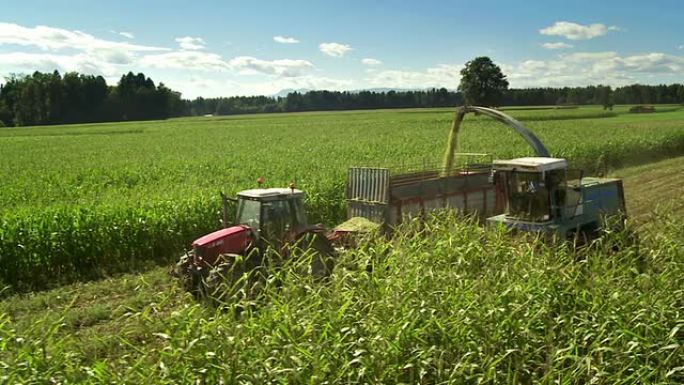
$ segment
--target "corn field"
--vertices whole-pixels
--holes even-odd
[[[569,247],[552,248],[499,231],[484,229],[468,219],[438,214],[424,223],[406,222],[392,241],[374,240],[342,255],[332,276],[325,284],[297,275],[297,268],[275,270],[256,295],[209,304],[196,302],[171,283],[164,271],[94,283],[0,303],[0,380],[7,383],[128,383],[153,384],[200,383],[598,383],[623,384],[646,383],[682,383],[684,379],[684,301],[682,251],[684,247],[683,220],[663,212],[653,222],[659,225],[640,232],[640,243],[626,242],[625,233],[610,233],[579,253]]]
[[[264,176],[269,186],[283,186],[293,181],[306,192],[310,221],[334,225],[345,218],[344,199],[345,172],[348,166],[391,166],[435,164],[441,160],[453,111],[447,109],[312,113],[183,119],[163,121],[0,129],[0,285],[7,293],[42,289],[77,280],[97,278],[112,272],[138,271],[146,266],[171,262],[193,238],[220,227],[219,191],[231,194],[255,186],[256,177]],[[510,110],[538,135],[554,156],[569,158],[571,166],[601,174],[622,166],[684,153],[684,111],[674,108],[655,114],[629,115],[623,107],[611,113],[588,107],[575,110]],[[469,117],[463,125],[460,152],[485,152],[501,158],[531,155],[524,141],[498,123],[483,117]]]

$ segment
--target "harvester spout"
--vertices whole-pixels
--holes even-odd
[[[444,172],[448,174],[452,168],[456,149],[459,130],[465,114],[470,112],[483,114],[507,125],[513,129],[522,136],[525,141],[532,147],[537,157],[550,157],[549,153],[541,141],[527,128],[521,123],[512,117],[494,109],[476,106],[462,106],[457,109],[452,125],[448,140],[444,161]]]

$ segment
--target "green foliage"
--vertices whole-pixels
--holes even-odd
[[[150,264],[172,262],[195,237],[220,227],[219,190],[231,195],[243,189],[256,187],[256,178],[264,176],[268,186],[285,186],[292,180],[306,192],[310,222],[334,226],[346,219],[344,192],[346,173],[348,166],[390,166],[438,164],[454,112],[450,109],[367,111],[240,116],[232,118],[198,118],[148,122],[1,129],[0,134],[0,181],[0,285],[12,285],[12,290],[23,291],[81,279],[92,279],[112,272],[137,271]],[[588,174],[652,159],[664,158],[684,152],[683,110],[642,115],[626,114],[627,107],[619,107],[610,115],[599,108],[581,108],[569,110],[510,110],[511,115],[525,121],[554,155],[568,158],[573,167],[584,168]],[[468,116],[462,127],[459,152],[487,152],[500,159],[532,154],[523,140],[497,122],[487,118]]]
[[[55,70],[53,73],[36,72],[29,76],[11,76],[0,88],[0,122],[22,126],[88,122],[157,119],[181,115],[184,109],[179,93],[171,91],[161,83],[157,87],[152,80],[141,73],[135,75],[130,72],[122,77],[118,85],[110,88],[102,76],[85,75],[76,73],[66,73],[63,77]]]
[[[215,218],[217,202],[200,198],[172,202],[158,202],[129,208],[101,205],[95,208],[79,207],[53,207],[30,214],[6,213],[0,217],[0,253],[2,257],[0,267],[0,288],[10,284],[15,291],[25,291],[50,287],[80,279],[95,279],[111,273],[136,271],[148,269],[155,264],[162,264],[169,261],[169,256],[179,254],[187,245],[187,240],[214,230],[219,223],[206,218]]]
[[[216,98],[204,98],[200,97],[188,102],[190,108],[189,115],[202,116],[209,114],[226,115],[256,113],[363,109],[428,107],[451,107],[463,104],[463,96],[461,91],[450,91],[444,88],[434,89],[422,91],[364,91],[356,92],[324,91],[290,92],[285,97],[243,96]],[[552,106],[556,105],[569,106],[592,104],[602,105],[607,110],[616,102],[622,104],[646,103],[679,103],[684,102],[684,85],[678,84],[651,86],[653,85],[635,85],[617,87],[614,91],[608,86],[591,86],[581,87],[509,89],[505,90],[500,104],[508,106]]]
[[[661,215],[657,227],[642,230],[640,244],[629,244],[614,252],[610,248],[627,236],[616,232],[577,254],[569,247],[552,248],[493,229],[488,230],[462,218],[448,215],[431,217],[427,223],[407,222],[392,241],[375,240],[341,256],[336,270],[327,282],[318,284],[289,265],[276,272],[254,298],[228,299],[215,309],[196,302],[171,283],[163,269],[146,275],[60,289],[54,292],[10,298],[0,304],[0,359],[3,383],[44,382],[46,378],[55,383],[136,383],[143,384],[200,383],[572,383],[587,384],[681,383],[684,378],[684,303],[683,222],[681,217]],[[369,275],[364,268],[369,261],[374,269]]]
[[[479,57],[467,62],[461,72],[461,78],[459,90],[463,93],[466,105],[489,106],[499,106],[502,100],[505,91],[508,87],[508,82],[505,76],[497,65],[493,63],[491,59],[487,57]]]
[[[612,87],[608,86],[603,86],[599,85],[595,96],[595,100],[597,104],[603,106],[604,110],[608,110],[608,109],[612,110],[614,102]]]

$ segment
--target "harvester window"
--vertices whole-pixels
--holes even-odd
[[[549,191],[542,178],[541,173],[533,172],[516,172],[514,171],[507,174],[507,196],[508,194],[506,213],[511,217],[521,220],[537,222],[540,221],[545,221],[550,219],[550,202]]]
[[[582,170],[574,169],[571,169],[567,170],[567,185],[570,187],[574,188],[578,188],[581,186],[581,182],[583,175],[583,174]]]
[[[555,192],[554,197],[554,216],[569,218],[576,216],[580,212],[581,198],[581,194],[580,190],[582,174],[581,171],[570,169],[551,170],[548,174],[548,186],[551,191]]]

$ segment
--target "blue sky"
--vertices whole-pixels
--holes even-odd
[[[183,93],[184,97],[274,94],[284,89],[322,89],[353,90],[369,88],[457,88],[460,70],[466,61],[480,55],[490,56],[507,74],[512,87],[551,86],[571,86],[602,83],[616,86],[638,82],[648,84],[684,82],[684,1],[453,1],[108,1],[23,1],[0,1],[0,76],[36,71],[73,71],[103,75],[111,84],[127,71],[141,72]]]

